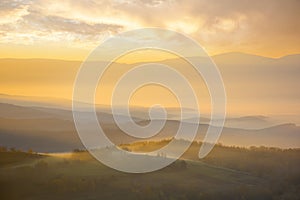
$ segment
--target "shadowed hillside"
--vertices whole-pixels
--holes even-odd
[[[300,175],[298,167],[300,163],[299,150],[284,150],[272,148],[245,148],[229,147],[217,145],[211,153],[203,160],[198,160],[197,153],[200,144],[195,142],[182,158],[169,166],[158,171],[144,174],[131,174],[118,172],[103,165],[90,156],[87,152],[77,150],[73,153],[62,154],[37,155],[33,153],[28,153],[13,151],[8,151],[2,148],[0,155],[0,160],[2,164],[0,168],[0,177],[1,199],[97,199],[179,199],[271,199],[286,199],[295,200],[299,198],[300,184]],[[147,151],[165,145],[168,140],[153,142],[142,142],[120,146],[126,150]]]

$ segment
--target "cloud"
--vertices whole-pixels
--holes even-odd
[[[21,19],[22,19],[23,16],[28,14],[28,10],[27,12],[28,6],[28,2],[18,3],[14,1],[8,1],[4,0],[0,2],[0,25],[2,24],[6,24],[13,23]]]
[[[19,1],[21,2],[5,2],[1,8],[1,12],[11,20],[4,20],[0,21],[0,41],[3,43],[7,42],[10,43],[33,44],[45,41],[59,42],[66,41],[64,42],[73,41],[75,46],[78,46],[78,43],[85,43],[84,46],[88,46],[89,43],[94,43],[105,35],[114,34],[124,29],[123,25],[104,23],[88,23],[83,20],[65,17],[43,13],[39,6],[34,6],[34,2],[25,1],[25,2]]]
[[[59,0],[29,0],[7,1],[0,1],[0,43],[20,43],[33,44],[37,42],[41,43],[45,41],[68,41],[77,47],[84,46],[88,43],[92,47],[95,43],[108,35],[112,35],[122,31],[140,27],[159,27],[172,29],[185,33],[199,41],[209,52],[214,53],[230,51],[242,51],[250,53],[265,54],[272,56],[278,56],[300,51],[299,43],[300,27],[299,15],[300,1],[296,0],[270,0],[254,1],[242,0],[238,1],[232,0],[213,0],[209,1],[201,0],[192,0],[188,1],[178,0],[136,0],[132,1],[126,0],[103,0],[99,1],[89,0],[85,1]]]
[[[45,32],[66,32],[84,35],[97,35],[102,33],[103,32],[110,32],[115,33],[120,31],[124,27],[121,25],[101,23],[89,24],[85,22],[75,19],[66,18],[57,16],[45,16],[40,13],[33,13],[33,12],[23,17],[23,25],[28,27],[29,28],[34,29]]]

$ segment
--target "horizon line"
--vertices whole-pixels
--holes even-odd
[[[70,59],[57,58],[39,57],[0,57],[0,60],[9,60],[7,59],[16,60],[46,60],[72,62],[83,62],[89,57],[87,56],[86,58],[82,60]],[[212,58],[214,57],[227,55],[232,54],[236,54],[253,56],[260,57],[268,59],[272,59],[276,60],[277,59],[281,59],[288,56],[300,55],[300,51],[299,53],[287,54],[277,57],[267,56],[249,53],[242,52],[238,51],[230,51],[232,52],[227,52],[218,54],[208,55],[208,56]],[[176,58],[172,58],[170,59],[158,59],[153,61],[162,61],[174,59]],[[129,63],[117,62],[116,63],[124,64],[128,64]],[[132,62],[135,63],[144,63],[142,62]],[[104,60],[103,60],[103,62],[108,62]],[[145,62],[147,62],[146,60]],[[132,64],[131,62],[130,64]]]

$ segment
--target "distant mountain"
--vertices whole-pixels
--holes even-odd
[[[256,145],[275,146],[284,148],[299,147],[300,101],[300,93],[298,88],[300,84],[300,55],[290,55],[276,59],[240,53],[229,53],[211,57],[221,71],[227,94],[227,110],[230,116],[226,119],[225,126],[220,141],[226,145],[236,145],[247,146]],[[8,93],[23,94],[23,96],[0,94],[0,145],[13,146],[23,148],[33,148],[38,151],[68,151],[76,147],[81,147],[81,143],[77,136],[72,117],[71,100],[74,81],[81,62],[43,59],[0,59],[0,71],[1,75],[0,84],[1,93]],[[123,133],[114,123],[109,107],[104,105],[97,105],[97,113],[103,127],[108,132],[108,137],[117,143],[131,142],[136,140]],[[198,75],[189,64],[179,59],[163,60],[161,63],[174,67],[196,86],[197,91],[205,93],[206,89],[205,83],[199,79]],[[168,121],[162,132],[152,139],[159,139],[172,136],[179,124],[179,108],[168,108]],[[140,107],[135,107],[130,111],[135,122],[147,124],[149,119],[148,108]],[[136,63],[131,65],[116,63],[111,72],[112,76],[107,81],[107,85],[111,84],[113,79],[120,75],[120,69],[124,70],[142,63]],[[202,139],[208,126],[209,119],[201,116],[200,127],[197,139]],[[125,124],[130,120],[129,116],[120,113],[121,122]],[[268,113],[282,116],[289,115],[283,120],[273,119]],[[201,65],[205,66],[205,58],[192,58]],[[35,97],[26,97],[34,94],[38,96],[56,96],[61,98]],[[170,80],[174,86],[182,87],[177,80]],[[200,102],[205,104],[210,98],[203,97]],[[158,73],[163,78],[168,77],[168,74]],[[78,112],[85,115],[84,108]],[[260,113],[267,116],[258,116]],[[196,124],[187,124],[192,127]],[[189,113],[194,111],[186,109]],[[290,122],[298,124],[285,124]],[[137,78],[143,79],[144,76],[141,76]],[[122,110],[122,105],[117,108]]]
[[[245,129],[252,129],[250,130],[256,129],[260,129],[270,127],[278,124],[279,123],[269,117],[263,116],[259,116],[255,115],[257,116],[246,116],[242,117],[230,118],[230,117],[226,119],[225,124],[226,127],[236,128]]]
[[[73,121],[73,116],[72,111],[67,109],[57,108],[42,107],[38,104],[40,106],[21,106],[10,104],[4,103],[0,103],[0,118],[19,119],[54,118],[68,120]],[[259,129],[268,127],[279,124],[281,124],[265,116],[245,116],[243,117],[230,117],[226,118],[225,125],[226,127],[246,129]],[[136,122],[149,119],[148,108],[139,107],[135,107],[131,109],[131,117],[126,115],[119,115],[118,119],[121,119],[121,122],[126,123],[132,118]],[[104,123],[114,123],[114,120],[112,116],[111,111],[108,107],[101,107],[97,109],[98,116],[100,121]],[[181,121],[180,112],[180,108],[167,108],[168,116],[168,120],[174,120]],[[201,116],[200,121],[201,124],[210,124],[210,118],[202,117]],[[190,109],[185,109],[185,112],[190,112],[192,113],[196,111]],[[182,121],[187,122],[191,120],[188,118],[186,119],[182,119]],[[79,112],[83,115],[85,114],[84,110]],[[123,111],[119,111],[119,113],[124,113]],[[31,105],[35,103],[30,103]],[[118,109],[122,109],[121,107]]]
[[[254,116],[233,117],[228,117],[225,119],[225,123],[224,126],[229,128],[233,128],[246,129],[253,130],[265,128],[280,124],[278,121],[272,119],[271,117],[254,115]],[[201,117],[200,119],[200,123],[203,124],[210,124],[210,118]],[[183,120],[181,121],[187,122],[190,120],[188,119],[187,120]],[[218,119],[214,120],[217,121],[218,121]]]
[[[265,113],[288,113],[295,114],[300,113],[300,93],[298,89],[300,82],[299,76],[300,70],[300,54],[290,55],[279,58],[269,58],[253,55],[233,52],[214,56],[212,56],[213,61],[217,64],[223,78],[227,94],[228,104],[228,113],[238,115],[255,115]],[[0,90],[4,93],[11,93],[12,90],[16,94],[44,96],[60,96],[62,99],[50,98],[35,98],[33,97],[25,99],[1,95],[1,103],[11,103],[19,105],[34,106],[29,103],[35,101],[35,106],[50,107],[64,106],[70,108],[72,104],[70,100],[62,100],[63,98],[67,99],[71,99],[72,95],[74,81],[81,62],[43,59],[0,59],[0,71],[1,75],[0,84]],[[179,59],[170,59],[159,62],[173,67],[185,76],[189,80],[198,87],[199,91],[206,91],[205,83],[199,81],[199,78],[189,64]],[[112,70],[110,71],[111,77],[106,82],[107,85],[113,84],[113,80],[121,74],[120,69],[124,70],[143,63],[136,63],[131,65],[118,63],[114,63]],[[196,57],[194,59],[201,65],[205,66],[205,59]],[[204,94],[201,100],[205,103],[210,100]],[[173,80],[172,83],[179,88],[181,87],[177,80]],[[156,76],[168,77],[168,74],[160,73]],[[37,105],[40,101],[44,104]],[[136,77],[143,79],[144,76]]]
[[[37,108],[17,106],[8,104],[0,104],[1,111],[0,114],[0,146],[5,146],[26,149],[32,148],[36,151],[47,152],[53,152],[70,151],[76,148],[82,148],[82,145],[77,134],[72,117],[72,112],[67,110],[63,110],[47,108]],[[222,134],[219,141],[225,145],[246,146],[271,146],[285,148],[300,148],[300,127],[293,124],[285,124],[262,129],[250,130],[224,127]],[[120,130],[113,122],[113,118],[111,114],[99,111],[98,116],[103,129],[107,135],[115,144],[128,143],[140,141],[136,138],[131,137]],[[150,138],[150,140],[158,140],[173,137],[177,130],[180,122],[176,120],[167,120],[165,127],[155,136]],[[265,120],[265,117],[260,116],[252,117],[245,117],[234,119],[234,123],[245,123],[251,121]],[[196,140],[202,140],[208,128],[208,124],[200,124]],[[149,121],[141,118],[133,118],[136,122],[142,125],[149,123]],[[129,116],[120,116],[123,117],[122,123],[127,124]],[[184,123],[188,126],[194,127],[199,126],[196,124]],[[86,125],[87,130],[90,127],[88,123]],[[82,112],[83,116],[86,113]]]
[[[42,97],[37,97],[16,95],[0,94],[0,103],[7,104],[11,104],[19,106],[34,107],[54,108],[65,109],[71,109],[72,105],[72,101],[71,101],[67,99],[60,98]]]
[[[53,114],[36,109],[28,107],[21,106],[3,103],[0,103],[0,108],[1,112],[0,113],[0,117],[5,118],[19,119],[26,118],[26,119],[33,118],[41,118],[58,117],[57,115],[53,115]],[[62,110],[61,111],[62,113]]]

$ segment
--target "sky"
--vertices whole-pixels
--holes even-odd
[[[139,28],[152,27],[165,28],[179,32],[195,40],[206,50],[209,55],[220,55],[213,57],[222,74],[228,98],[228,110],[236,113],[261,114],[280,113],[299,114],[299,100],[300,94],[297,89],[299,84],[299,55],[290,54],[300,54],[300,0],[262,0],[258,1],[242,0],[212,0],[208,1],[200,0],[109,0],[83,0],[0,0],[0,94],[72,99],[73,84],[82,61],[86,59],[90,52],[108,38],[114,35]],[[117,79],[116,75],[122,75],[123,70],[130,69],[130,65],[120,65],[117,64],[150,61],[155,57],[161,60],[173,58],[170,54],[162,51],[150,54],[145,51],[126,55],[120,58],[110,76],[107,76],[107,84]],[[158,99],[164,103],[173,106],[178,105],[171,93],[160,88],[147,87],[134,94],[131,102],[136,105],[150,105]],[[114,84],[110,84],[97,93],[105,105],[110,103],[109,94]],[[171,37],[167,40],[160,36],[158,43],[166,43],[183,49],[182,45]],[[209,94],[205,95],[208,103],[201,92],[198,97],[204,102],[204,107],[209,109]],[[2,58],[43,58],[59,60],[11,60]],[[191,75],[190,80],[197,80],[193,83],[198,86],[199,82],[186,67],[181,67],[185,73]],[[252,54],[260,56],[280,59],[270,59],[248,55]],[[178,64],[178,60],[168,62],[174,65]],[[241,52],[247,54],[231,53],[231,52]],[[169,75],[159,74],[163,78]],[[187,51],[193,48],[186,46]]]
[[[209,55],[214,55],[229,52],[241,52],[276,58],[291,54],[300,53],[300,15],[299,11],[300,1],[296,0],[266,0],[256,1],[242,0],[238,1],[230,0],[212,0],[208,1],[198,0],[135,0],[131,1],[123,0],[103,0],[99,1],[89,0],[81,1],[63,0],[0,0],[0,58],[44,58],[74,60],[82,60],[97,46],[108,37],[124,31],[146,27],[157,27],[171,29],[187,35],[195,40],[206,49]]]

